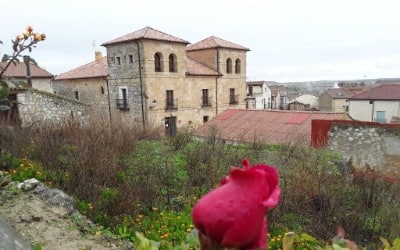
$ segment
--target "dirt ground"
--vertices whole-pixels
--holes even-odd
[[[11,184],[6,187],[0,188],[0,217],[4,220],[22,236],[26,243],[40,246],[42,250],[48,249],[55,250],[86,250],[119,249],[123,250],[128,249],[134,249],[133,244],[129,242],[120,240],[115,237],[110,236],[106,236],[99,230],[95,231],[95,225],[75,210],[64,207],[59,204],[52,204],[40,193],[36,190],[23,191]],[[52,190],[46,187],[44,189]]]

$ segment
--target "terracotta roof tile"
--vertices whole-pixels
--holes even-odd
[[[21,62],[16,64],[11,63],[3,75],[5,77],[22,78],[26,78],[26,68],[25,63]],[[30,64],[31,77],[34,78],[51,78],[54,76],[53,75],[44,69],[34,64]],[[5,67],[7,63],[3,62],[0,65],[1,67]]]
[[[196,43],[189,46],[188,45],[187,51],[201,50],[205,49],[216,48],[227,48],[232,49],[249,51],[250,49],[234,43],[230,42],[214,36],[211,36],[201,41]]]
[[[186,74],[189,75],[203,75],[216,76],[220,75],[218,72],[200,63],[189,57],[187,57],[187,62],[186,60],[187,66],[187,70]]]
[[[349,118],[343,113],[311,112],[281,111],[259,110],[233,109],[228,109],[195,131],[195,135],[205,137],[209,136],[216,129],[217,133],[217,137],[223,140],[252,143],[253,142],[273,144],[293,144],[310,145],[311,139],[311,121],[315,119],[332,120],[348,120]]]
[[[146,27],[129,34],[125,35],[103,43],[102,46],[105,46],[113,44],[131,41],[143,39],[156,40],[172,42],[179,43],[189,44],[189,42],[180,38],[173,36],[163,32],[157,30],[147,26]]]
[[[55,76],[55,80],[76,79],[91,78],[104,77],[108,76],[108,72],[107,57],[103,57],[99,60],[96,60],[90,63],[80,66],[65,73],[61,74],[56,77]]]
[[[355,95],[350,98],[352,100],[366,100],[364,99],[373,100],[400,100],[400,84],[382,84],[372,88],[370,91],[366,91],[362,93]]]

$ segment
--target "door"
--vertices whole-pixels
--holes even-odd
[[[177,131],[176,124],[176,116],[172,117],[165,117],[165,127],[166,135],[171,137],[175,136]]]
[[[386,111],[376,111],[376,122],[382,123],[386,123],[385,112]]]

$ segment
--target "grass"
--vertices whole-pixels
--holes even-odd
[[[288,145],[228,145],[209,139],[211,143],[192,140],[189,134],[180,134],[175,138],[164,138],[156,129],[147,134],[127,128],[111,131],[98,124],[88,128],[81,128],[75,125],[65,127],[15,128],[11,133],[7,127],[1,127],[0,131],[2,150],[0,157],[1,169],[16,180],[33,177],[52,185],[75,197],[77,202],[76,207],[105,230],[110,230],[124,238],[136,240],[135,232],[141,232],[150,239],[161,242],[163,247],[169,244],[178,245],[185,241],[191,227],[190,209],[198,198],[218,185],[221,178],[228,173],[230,166],[238,166],[243,158],[248,158],[252,163],[263,162],[276,166],[280,174],[280,184],[283,191],[280,205],[268,214],[271,248],[275,244],[279,248],[285,228],[298,232],[307,232],[319,239],[327,240],[332,238],[339,224],[346,229],[348,237],[364,245],[379,245],[381,235],[393,240],[400,235],[400,216],[396,211],[400,210],[400,185],[373,179],[365,179],[356,176],[352,181],[348,181],[348,172],[342,172],[334,163],[341,157],[332,152]]]

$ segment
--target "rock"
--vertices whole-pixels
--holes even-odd
[[[74,201],[73,197],[66,194],[62,191],[58,189],[51,189],[43,184],[44,183],[39,183],[33,191],[34,194],[38,194],[39,195],[44,199],[47,204],[52,206],[55,207],[60,207],[66,210],[66,214],[71,214],[74,210]]]
[[[0,217],[0,249],[8,249],[23,250],[27,250],[32,249],[32,247],[22,239],[20,235],[7,223],[2,219]]]
[[[41,182],[34,178],[30,178],[32,179],[28,179],[23,182],[18,184],[17,187],[18,188],[24,191],[28,191],[32,190]]]
[[[4,188],[5,187],[10,183],[12,182],[12,180],[10,175],[4,176],[3,172],[1,170],[0,173],[0,188]]]

